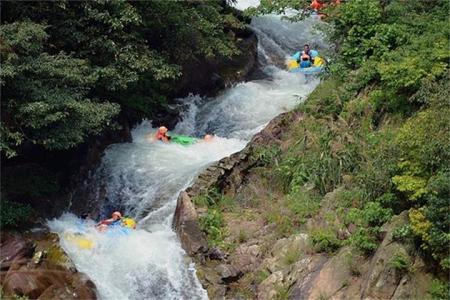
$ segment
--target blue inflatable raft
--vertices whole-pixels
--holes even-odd
[[[288,59],[287,66],[289,72],[294,73],[301,73],[306,75],[317,74],[318,74],[323,71],[325,62],[322,58],[319,57],[319,54],[317,50],[311,50],[311,55],[314,59],[314,65],[308,68],[300,68],[298,62],[300,58],[301,54],[301,52],[297,52],[293,55],[291,57],[289,61]]]

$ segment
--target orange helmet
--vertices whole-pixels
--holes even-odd
[[[116,211],[112,213],[112,217],[116,216],[115,215],[119,217],[120,218],[122,218],[122,216],[120,212],[118,211]]]
[[[160,131],[158,132],[165,133],[169,130],[164,126],[161,126],[161,128],[160,126],[158,130]]]

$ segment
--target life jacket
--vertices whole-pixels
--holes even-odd
[[[110,219],[105,219],[107,220],[103,220],[99,222],[99,225],[105,225],[112,226],[119,225],[121,223],[121,219],[114,221]]]
[[[169,136],[168,137],[166,133],[162,133],[159,131],[158,131],[155,137],[157,140],[163,140],[165,138],[170,139]]]
[[[322,4],[316,0],[313,0],[310,6],[311,8],[315,10],[319,10],[322,9],[323,5],[324,4]]]
[[[308,60],[304,61],[301,61],[300,66],[302,68],[307,68],[311,67],[311,62]]]
[[[107,226],[120,226],[122,224],[122,220],[120,219],[117,220],[112,222]]]

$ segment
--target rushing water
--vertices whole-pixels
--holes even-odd
[[[87,234],[97,245],[91,250],[81,250],[68,240],[65,233],[78,227],[81,220],[71,214],[66,214],[58,219],[49,222],[49,227],[60,235],[62,246],[70,256],[79,271],[86,273],[96,284],[101,299],[203,299],[208,297],[196,278],[194,265],[188,261],[171,226],[178,193],[189,186],[199,173],[212,163],[242,149],[254,134],[261,130],[276,115],[292,109],[318,85],[318,79],[306,78],[300,74],[292,74],[281,69],[285,58],[304,43],[314,40],[313,44],[321,48],[325,47],[320,37],[312,28],[314,20],[294,24],[283,21],[277,16],[254,17],[252,25],[259,38],[258,50],[260,74],[257,79],[235,85],[213,99],[204,99],[198,96],[190,96],[179,100],[179,105],[184,109],[182,121],[175,128],[174,132],[198,136],[213,132],[217,137],[211,142],[202,142],[189,146],[149,142],[148,135],[155,131],[150,122],[145,121],[133,130],[133,143],[113,144],[106,150],[101,165],[96,172],[94,185],[99,189],[106,189],[106,200],[102,212],[104,216],[119,208],[139,221],[138,228],[130,236],[111,237],[97,232],[90,226]],[[240,6],[247,5],[239,1]]]

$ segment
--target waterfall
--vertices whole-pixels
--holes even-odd
[[[177,197],[180,191],[189,186],[199,173],[212,163],[243,149],[253,135],[259,131],[272,119],[280,113],[291,110],[317,86],[319,79],[306,78],[301,74],[292,74],[283,69],[283,63],[287,57],[307,42],[320,48],[326,48],[324,40],[312,27],[318,20],[310,19],[297,23],[290,23],[277,16],[254,17],[251,26],[258,35],[259,69],[264,75],[247,82],[243,82],[223,91],[216,98],[208,99],[193,95],[178,100],[179,105],[183,108],[182,119],[177,125],[173,132],[201,137],[206,134],[215,134],[216,138],[211,142],[200,142],[190,146],[149,142],[148,135],[156,132],[149,121],[145,121],[132,130],[133,142],[112,145],[106,150],[100,167],[96,170],[93,185],[106,189],[106,200],[102,212],[106,217],[114,209],[120,208],[125,214],[138,220],[138,228],[128,236],[112,237],[97,232],[90,226],[86,234],[98,245],[91,250],[81,250],[68,240],[66,233],[79,226],[81,220],[69,213],[49,222],[49,228],[60,235],[62,246],[74,262],[78,270],[87,274],[96,283],[100,299],[204,299],[208,296],[196,278],[195,267],[186,256],[171,225]],[[253,0],[237,2],[240,9],[255,4]]]

